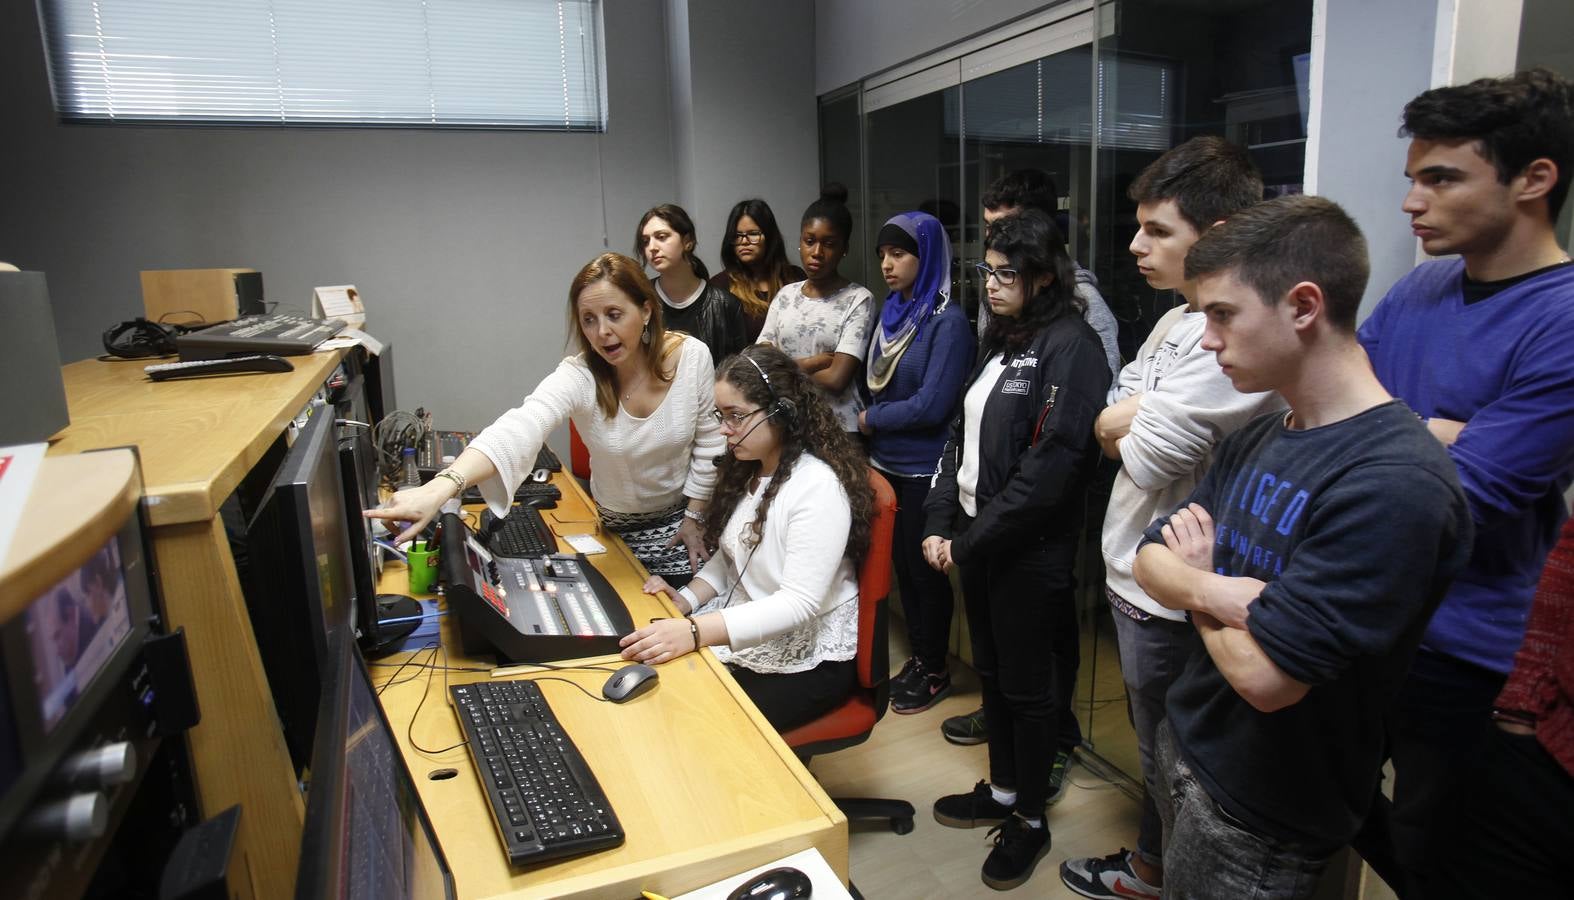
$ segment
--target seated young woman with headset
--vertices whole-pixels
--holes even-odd
[[[773,726],[783,731],[813,719],[844,699],[855,685],[858,618],[856,567],[869,547],[872,498],[866,460],[821,393],[788,355],[772,346],[756,344],[722,362],[715,381],[715,412],[729,449],[717,462],[717,482],[706,527],[705,544],[718,549],[683,590],[675,590],[658,576],[645,583],[646,592],[667,594],[685,617],[656,621],[623,638],[623,658],[656,665],[710,645]]]

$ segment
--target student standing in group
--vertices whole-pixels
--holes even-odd
[[[664,318],[667,329],[693,335],[709,348],[714,363],[748,345],[748,329],[739,300],[724,289],[707,284],[708,270],[695,254],[696,240],[695,226],[686,212],[676,204],[661,204],[647,211],[640,220],[636,235],[635,251],[657,274],[653,284],[664,308]]]
[[[1488,714],[1521,641],[1538,574],[1567,511],[1563,496],[1574,473],[1574,269],[1553,230],[1574,173],[1574,85],[1544,69],[1427,91],[1405,106],[1403,132],[1411,137],[1405,171],[1412,183],[1402,205],[1426,253],[1459,257],[1424,263],[1396,284],[1360,328],[1360,338],[1384,387],[1416,409],[1457,466],[1478,531],[1470,561],[1432,619],[1390,723],[1389,742],[1395,775],[1392,805],[1381,798],[1355,847],[1402,896],[1424,890],[1426,845],[1430,832],[1447,827],[1457,779],[1474,773],[1470,749],[1487,727]]]
[[[1131,574],[1141,535],[1156,516],[1171,512],[1191,492],[1206,469],[1216,444],[1260,413],[1283,405],[1274,393],[1239,393],[1202,342],[1206,322],[1194,284],[1184,277],[1186,253],[1210,227],[1262,199],[1262,181],[1245,148],[1205,135],[1168,150],[1139,174],[1127,192],[1137,206],[1138,229],[1129,246],[1141,273],[1155,290],[1175,290],[1183,302],[1159,319],[1133,362],[1123,369],[1096,424],[1095,435],[1107,457],[1121,462],[1111,492],[1102,532],[1106,595],[1111,606],[1120,663],[1145,789],[1135,851],[1120,850],[1106,857],[1074,859],[1061,863],[1060,878],[1073,892],[1095,898],[1159,897],[1162,880],[1162,829],[1155,801],[1154,736],[1165,715],[1166,695],[1196,643],[1196,633],[1181,612],[1168,609],[1146,595]]]
[[[1570,893],[1567,866],[1569,848],[1574,847],[1574,521],[1566,521],[1558,544],[1551,550],[1540,578],[1522,646],[1516,654],[1515,665],[1495,703],[1492,727],[1478,754],[1477,779],[1462,783],[1443,828],[1432,844],[1429,864],[1438,871],[1434,881],[1447,887],[1447,896],[1472,900],[1495,900],[1506,897],[1553,897]]]
[[[712,413],[714,371],[709,351],[697,339],[665,331],[659,299],[635,260],[608,252],[586,264],[571,282],[568,305],[580,352],[563,360],[523,401],[478,435],[452,464],[423,486],[399,491],[382,508],[366,512],[369,517],[412,523],[397,538],[402,542],[417,533],[445,503],[473,483],[496,515],[506,515],[516,488],[531,471],[540,448],[551,431],[571,418],[589,448],[593,469],[591,487],[603,524],[622,538],[649,572],[683,584],[709,556],[703,537],[705,514],[716,479],[715,458],[726,446]]]
[[[822,395],[788,357],[772,346],[754,345],[723,362],[715,383],[715,414],[727,439],[727,453],[716,463],[717,483],[705,538],[718,551],[685,588],[677,590],[660,578],[652,578],[643,589],[667,594],[684,618],[658,620],[622,638],[623,658],[657,665],[710,645],[771,724],[781,732],[810,721],[842,702],[855,687],[858,633],[857,568],[870,545],[873,493],[862,451],[844,431]]]
[[[847,192],[841,184],[826,185],[820,198],[807,208],[801,220],[799,252],[808,280],[785,285],[772,302],[758,340],[781,348],[827,395],[845,430],[856,433],[862,403],[854,381],[863,362],[871,322],[872,294],[868,289],[843,277],[839,271],[852,230],[852,218],[845,204]]]
[[[745,318],[747,339],[751,344],[757,340],[771,301],[784,285],[806,279],[803,270],[788,262],[783,238],[771,209],[762,198],[739,201],[730,212],[720,251],[722,271],[711,278],[710,285],[729,291],[740,303]]]
[[[912,655],[891,683],[891,710],[904,714],[922,712],[947,695],[950,689],[947,654],[953,606],[951,579],[927,565],[923,556],[924,502],[976,349],[965,314],[951,299],[951,249],[943,224],[931,215],[913,211],[890,218],[880,230],[876,243],[889,293],[873,332],[867,359],[866,383],[872,399],[859,416],[859,429],[869,438],[870,462],[890,479],[898,501],[892,553]]]
[[[1057,216],[1058,190],[1053,179],[1044,170],[1024,169],[1008,173],[995,180],[982,196],[985,227],[1020,210],[1037,209],[1054,222]],[[1063,686],[1063,702],[1056,754],[1051,776],[1050,805],[1063,797],[1066,773],[1074,750],[1081,741],[1081,732],[1073,708],[1073,688],[1080,661],[1080,634],[1060,635],[1054,648]],[[1118,347],[1118,323],[1099,292],[1096,277],[1073,261],[1076,282],[1075,293],[1084,305],[1084,318],[1100,339],[1112,379],[1119,374],[1121,357]],[[947,741],[960,745],[978,744],[985,739],[982,707],[965,714],[949,717],[942,722],[941,731]],[[978,313],[978,333],[980,337],[986,332],[990,314],[987,303],[981,303]],[[1095,479],[1097,484],[1107,484],[1105,480]],[[1095,501],[1092,514],[1098,514]]]
[[[1023,209],[1037,209],[1058,223],[1058,186],[1049,174],[1039,169],[1023,169],[1010,172],[993,181],[982,195],[982,216],[985,227],[997,220]],[[1120,371],[1119,323],[1100,293],[1096,276],[1073,260],[1076,277],[1076,293],[1085,305],[1084,318],[1100,338],[1113,379]],[[990,313],[987,304],[980,303],[976,332],[981,338],[987,328]]]
[[[1290,410],[1262,415],[1219,443],[1212,464],[1184,506],[1151,524],[1136,557],[1135,576],[1145,593],[1171,609],[1187,611],[1200,639],[1169,695],[1155,751],[1164,839],[1164,897],[1298,898],[1311,896],[1331,855],[1356,836],[1380,780],[1385,716],[1405,677],[1428,620],[1469,551],[1470,511],[1448,455],[1409,408],[1382,389],[1355,335],[1355,319],[1368,274],[1365,240],[1343,209],[1323,198],[1295,194],[1237,212],[1202,236],[1188,253],[1184,275],[1194,282],[1207,323],[1203,343],[1241,393],[1278,391]]]
[[[1051,648],[1064,629],[1076,630],[1074,570],[1086,485],[1098,458],[1091,427],[1111,381],[1098,340],[1082,317],[1071,265],[1057,227],[1039,211],[1025,211],[995,223],[986,239],[985,262],[979,266],[993,316],[926,504],[925,559],[940,572],[959,565],[974,661],[981,681],[990,775],[969,793],[941,797],[933,806],[939,823],[960,828],[993,825],[994,847],[981,868],[983,882],[1002,891],[1025,883],[1051,842],[1044,817],[1063,686]]]

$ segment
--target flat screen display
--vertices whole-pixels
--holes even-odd
[[[32,679],[45,735],[60,722],[132,631],[118,537],[111,538],[94,556],[32,603],[23,615],[33,663]]]

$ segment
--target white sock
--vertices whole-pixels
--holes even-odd
[[[1042,817],[1032,818],[1023,817],[1019,815],[1019,817],[1031,828],[1036,829],[1040,829],[1044,827],[1044,820]]]
[[[991,784],[990,789],[992,797],[995,802],[1005,806],[1010,806],[1015,803],[1017,796],[1017,792],[1013,790],[1005,790]]]

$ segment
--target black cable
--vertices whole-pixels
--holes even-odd
[[[587,696],[598,702],[611,702],[604,697],[597,696],[581,685],[569,679],[548,675],[532,679],[538,681],[556,681],[572,685]],[[528,675],[524,677],[532,677]]]
[[[427,681],[422,696],[407,725],[407,739],[411,746],[419,752],[429,756],[443,753],[468,745],[467,739],[446,747],[438,749],[429,749],[421,747],[413,738],[413,725],[419,714],[430,689],[431,681],[437,667],[429,667]],[[441,667],[444,671],[444,694],[448,689],[447,665]],[[435,649],[430,661],[435,661],[438,652],[443,652],[440,646]]]
[[[431,659],[435,659],[438,643],[437,641],[431,641],[414,651],[410,658],[399,664],[387,682],[386,682],[376,690],[379,697],[385,689],[393,684],[402,670],[413,664],[420,668],[421,664],[414,662],[424,650],[432,650]]]

